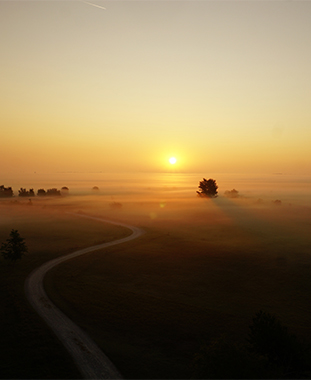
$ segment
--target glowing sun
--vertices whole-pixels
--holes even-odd
[[[169,160],[170,164],[174,165],[177,161],[178,160],[174,157],[171,157]]]

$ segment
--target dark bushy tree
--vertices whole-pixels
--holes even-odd
[[[46,195],[46,191],[43,189],[38,189],[37,194],[37,196],[45,196]]]
[[[13,191],[11,187],[9,187],[7,188],[2,185],[0,187],[0,197],[12,197],[13,195]]]
[[[295,335],[289,333],[287,327],[283,326],[279,320],[274,316],[268,313],[260,311],[254,317],[250,330],[248,342],[250,343],[250,351],[267,358],[270,368],[275,369],[282,373],[282,378],[297,378],[304,377],[305,373],[310,371],[310,365],[307,365],[310,352],[310,347],[299,341]]]
[[[6,238],[6,243],[2,243],[1,249],[1,253],[4,258],[4,259],[8,260],[15,261],[22,258],[22,257],[28,250],[24,240],[26,239],[22,238],[17,230],[12,229],[10,235],[10,236],[7,240]]]
[[[24,197],[34,197],[35,195],[34,191],[35,190],[31,189],[28,191],[24,188],[20,188],[19,192],[19,196]]]
[[[211,197],[209,198],[217,197],[218,190],[217,192],[218,187],[215,180],[214,179],[210,179],[206,180],[204,177],[202,182],[201,180],[198,187],[201,190],[197,191],[197,194],[201,197]]]
[[[254,317],[250,330],[248,342],[238,344],[225,337],[222,337],[207,344],[202,345],[194,357],[191,378],[200,379],[246,379],[279,379],[297,379],[302,378],[311,379],[311,352],[310,345],[298,340],[296,336],[289,333],[286,327],[274,316],[260,310]]]
[[[53,189],[48,189],[46,193],[47,196],[61,196],[61,194],[60,190],[55,189],[57,188],[51,188]]]
[[[19,192],[19,196],[21,197],[25,197],[28,196],[28,193],[26,189],[24,188],[20,188]]]
[[[43,189],[39,189],[37,193],[38,196],[61,196],[61,191],[56,189],[57,188],[51,188],[53,189],[49,189],[46,191]]]

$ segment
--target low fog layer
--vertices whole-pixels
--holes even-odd
[[[13,214],[17,214],[25,219],[32,218],[33,212],[45,214],[47,210],[57,210],[61,212],[72,211],[94,214],[146,227],[163,226],[167,223],[166,230],[181,230],[200,239],[217,238],[217,234],[211,236],[210,231],[228,229],[235,229],[241,233],[248,235],[248,239],[260,242],[277,240],[285,250],[289,249],[291,240],[304,246],[304,241],[309,238],[307,228],[311,213],[308,192],[308,182],[298,177],[294,183],[286,176],[271,176],[264,179],[255,177],[251,179],[232,176],[219,175],[219,180],[215,178],[218,185],[218,197],[213,199],[198,198],[196,192],[198,183],[202,178],[197,175],[169,174],[161,175],[113,176],[109,179],[102,174],[92,179],[70,179],[60,178],[54,182],[37,184],[38,188],[53,186],[59,189],[65,188],[59,197],[18,197],[18,188],[14,189],[14,197],[0,200],[2,226],[6,224]],[[32,183],[32,187],[37,194],[36,183]]]

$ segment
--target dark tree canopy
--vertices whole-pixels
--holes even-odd
[[[60,190],[55,189],[57,188],[51,188],[53,189],[48,189],[46,193],[47,196],[61,196],[61,194]]]
[[[215,180],[211,179],[206,180],[204,177],[202,182],[201,180],[198,187],[201,190],[197,191],[197,194],[202,197],[208,197],[212,198],[213,197],[217,197],[218,190],[217,192],[218,187]]]
[[[282,325],[280,321],[274,316],[264,311],[260,311],[254,316],[252,325],[250,327],[249,339],[244,343],[241,341],[233,341],[224,335],[215,340],[209,341],[202,345],[197,353],[195,354],[193,362],[191,379],[302,379],[310,379],[311,369],[310,361],[311,348],[309,344],[299,339],[288,331],[287,327]]]
[[[37,194],[37,196],[45,196],[46,195],[46,191],[43,189],[38,189]]]
[[[61,191],[56,189],[57,188],[51,188],[53,189],[49,189],[46,191],[43,189],[39,189],[37,193],[38,196],[61,196]]]
[[[17,230],[12,229],[10,234],[10,238],[6,239],[6,243],[2,243],[1,249],[0,250],[3,257],[7,260],[15,261],[22,258],[22,257],[28,250],[23,238],[22,238]]]
[[[28,192],[25,188],[20,188],[19,192],[19,196],[24,197],[31,197],[35,196],[34,190],[32,189],[31,188]]]
[[[13,195],[13,191],[11,187],[6,188],[6,187],[3,186],[5,185],[1,185],[0,188],[0,197],[12,197]]]
[[[283,377],[300,378],[303,372],[304,372],[311,367],[306,364],[311,360],[305,355],[309,355],[311,349],[304,344],[305,343],[299,341],[295,335],[289,333],[287,327],[282,325],[280,321],[275,316],[260,310],[253,319],[253,323],[250,327],[249,339],[248,340],[251,345],[251,351],[266,358],[272,367],[282,367],[283,371]]]

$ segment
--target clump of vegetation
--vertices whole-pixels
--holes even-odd
[[[310,378],[311,373],[310,358],[310,346],[298,340],[296,336],[289,333],[287,327],[283,326],[279,320],[274,316],[260,310],[253,318],[253,322],[249,327],[250,329],[248,341],[243,345],[238,345],[223,337],[208,344],[202,345],[200,351],[194,356],[192,378],[210,378],[214,379],[233,378],[247,379],[248,378]]]
[[[202,197],[206,197],[213,198],[217,197],[218,190],[217,192],[218,187],[215,180],[214,179],[210,179],[206,180],[204,177],[202,182],[201,180],[198,187],[201,190],[197,191],[198,196]]]
[[[62,188],[61,191],[55,188],[49,189],[46,191],[42,188],[37,190],[37,196],[60,196],[61,192],[65,193],[69,191],[68,187],[62,187]],[[0,198],[8,197],[12,197],[13,195],[13,191],[12,187],[6,187],[2,185],[0,187]],[[32,188],[28,190],[25,188],[20,188],[18,192],[18,196],[21,197],[35,197],[35,193],[33,188]]]
[[[238,191],[235,189],[231,189],[233,190],[228,191],[230,190],[225,191],[224,195],[229,198],[238,198],[240,196]]]
[[[294,334],[289,333],[288,328],[282,325],[280,321],[274,316],[268,313],[262,311],[258,311],[253,319],[253,323],[250,327],[250,332],[248,341],[250,344],[250,352],[253,352],[258,355],[263,357],[267,360],[269,369],[284,378],[309,378],[311,369],[310,364],[310,347],[303,342],[300,342]]]
[[[45,196],[46,195],[46,191],[43,189],[38,189],[37,194],[37,196]]]
[[[61,196],[61,191],[56,189],[57,188],[51,188],[53,189],[49,189],[46,191],[43,189],[39,189],[37,193],[37,196]]]
[[[34,197],[35,195],[33,188],[32,188],[28,191],[24,188],[20,188],[19,192],[19,196],[22,197]]]
[[[48,189],[46,195],[49,196],[61,196],[61,194],[60,190],[55,189],[57,188],[51,188],[53,189]]]
[[[12,197],[13,195],[13,191],[11,187],[6,188],[6,187],[3,186],[5,185],[1,185],[0,188],[0,197]]]
[[[12,229],[10,234],[10,238],[6,239],[6,243],[2,243],[1,249],[0,250],[3,257],[7,260],[15,261],[22,258],[22,257],[28,250],[28,249],[25,243],[24,238],[22,238],[17,230]]]

